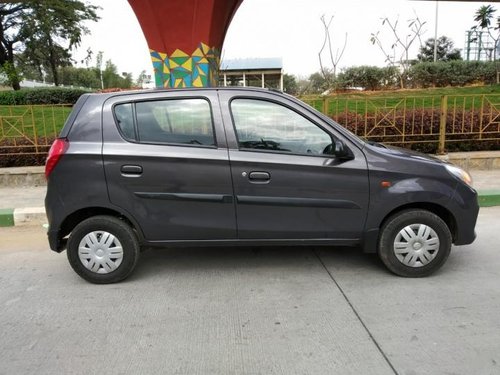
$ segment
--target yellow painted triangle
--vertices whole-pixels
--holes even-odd
[[[189,59],[183,64],[182,63],[182,67],[186,69],[191,72],[192,71],[192,67],[193,63],[191,58]]]
[[[200,43],[200,46],[202,50],[203,54],[207,54],[210,49],[211,48],[207,45],[203,43]]]
[[[198,76],[193,82],[193,86],[196,87],[202,87],[203,85],[201,78],[201,77]]]
[[[199,75],[204,76],[206,75],[204,71],[199,67],[197,67],[197,68]]]
[[[181,79],[177,79],[176,78],[175,83],[174,87],[176,88],[179,88],[183,82],[183,80]]]
[[[169,62],[170,69],[178,68],[179,66],[180,65],[174,62],[174,61],[170,59]]]
[[[201,49],[199,48],[198,48],[193,52],[192,56],[195,57],[202,57],[203,55],[203,53]]]
[[[208,63],[209,62],[206,58],[202,58],[198,63]]]
[[[170,74],[170,70],[168,66],[165,64],[163,64],[163,73],[168,74]]]
[[[171,55],[170,57],[172,58],[175,57],[187,57],[190,55],[188,55],[184,52],[178,49],[176,49]]]

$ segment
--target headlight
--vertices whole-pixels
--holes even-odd
[[[472,178],[469,173],[458,167],[453,165],[445,165],[446,168],[448,172],[468,185],[472,187]]]

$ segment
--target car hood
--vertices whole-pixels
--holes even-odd
[[[433,162],[437,164],[447,164],[447,162],[440,159],[434,156],[429,155],[416,151],[388,145],[384,145],[376,143],[369,143],[371,147],[375,148],[378,152],[392,155],[408,159],[424,161]]]

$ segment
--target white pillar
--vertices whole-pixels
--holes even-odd
[[[227,87],[227,76],[225,72],[223,76],[224,80],[224,87]]]
[[[261,87],[264,88],[265,88],[265,75],[266,74],[262,73],[262,79],[261,77],[262,82]]]
[[[280,77],[280,90],[283,91],[283,73],[281,70]]]
[[[244,71],[243,74],[243,87],[246,87],[246,75]]]

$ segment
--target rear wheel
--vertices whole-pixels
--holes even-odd
[[[77,274],[89,282],[102,284],[118,282],[129,276],[135,268],[140,253],[138,241],[134,232],[129,225],[116,217],[108,216],[96,216],[85,220],[78,224],[72,232],[68,241],[67,254],[69,262]]]
[[[398,275],[406,277],[421,277],[426,276],[434,272],[444,264],[450,253],[452,240],[450,231],[447,225],[440,217],[429,211],[415,209],[400,212],[390,217],[382,227],[378,247],[379,256],[388,269]]]

